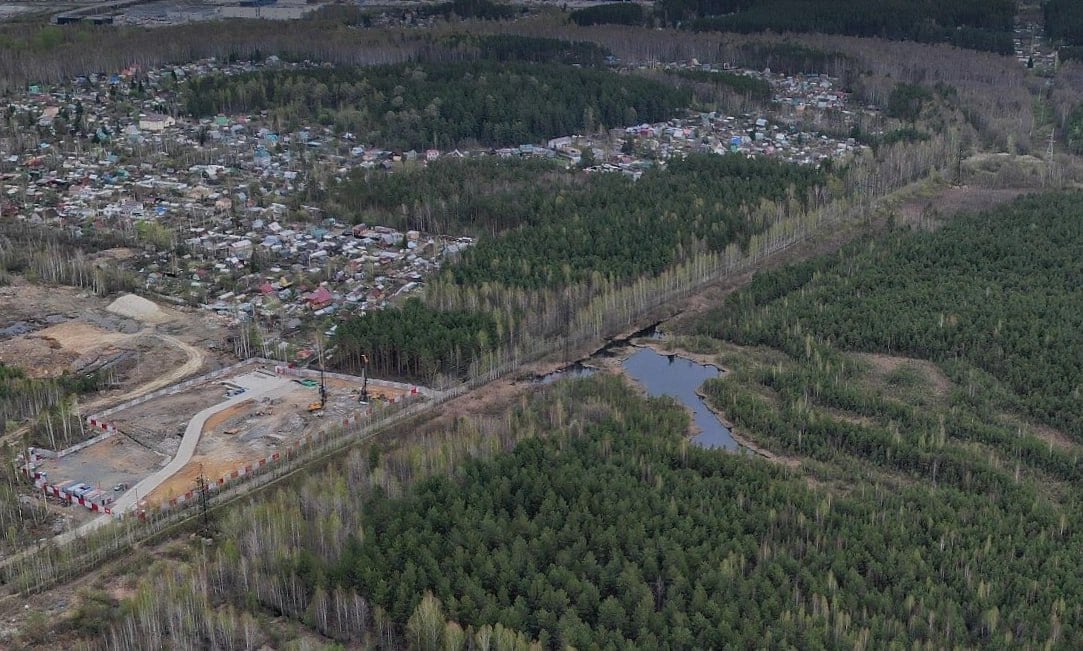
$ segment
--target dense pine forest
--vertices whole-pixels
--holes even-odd
[[[620,2],[614,3],[597,5],[574,10],[569,14],[569,18],[578,25],[615,24],[632,25],[637,26],[643,24],[647,16],[641,5],[633,3]]]
[[[445,2],[429,6],[421,6],[419,14],[426,16],[442,16],[447,17],[454,16],[460,18],[475,18],[483,20],[499,20],[511,18],[516,14],[516,9],[509,4],[487,0],[453,0],[449,2]]]
[[[483,62],[401,65],[362,68],[346,66],[300,70],[267,70],[235,76],[210,76],[191,81],[186,90],[186,109],[191,115],[267,111],[287,130],[314,118],[321,124],[356,133],[363,140],[399,150],[432,148],[447,149],[472,142],[495,146],[542,142],[553,137],[645,121],[663,121],[689,105],[690,93],[648,79],[601,70],[536,64]]]
[[[456,0],[413,10],[398,26],[372,27],[377,16],[342,4],[281,28],[250,21],[164,29],[0,28],[0,86],[63,80],[75,74],[199,58],[313,60],[325,66],[180,81],[178,114],[264,113],[281,133],[316,123],[394,150],[516,145],[579,132],[620,145],[605,129],[666,118],[738,95],[742,113],[771,99],[766,82],[728,73],[655,69],[620,75],[602,64],[700,60],[789,73],[830,72],[858,105],[882,108],[849,132],[872,149],[818,169],[738,156],[703,156],[642,164],[640,178],[590,172],[557,159],[449,158],[393,171],[312,169],[306,196],[287,197],[348,221],[479,238],[426,280],[424,295],[338,324],[331,346],[340,367],[357,371],[365,354],[371,374],[456,389],[503,376],[490,393],[469,393],[388,429],[347,433],[353,446],[209,512],[169,541],[173,528],[62,593],[55,621],[34,610],[15,642],[43,648],[154,649],[350,648],[443,650],[825,648],[1083,648],[1082,500],[1083,437],[1083,192],[1036,196],[926,232],[880,226],[889,193],[969,183],[977,176],[1000,186],[1054,187],[1072,176],[1067,154],[1083,147],[1083,95],[1071,64],[1049,85],[1008,56],[1015,1],[661,0],[656,14],[629,3],[535,14],[490,0]],[[663,346],[695,351],[728,369],[700,390],[748,448],[737,455],[695,447],[686,411],[611,374],[548,386],[530,384],[521,362],[592,346],[676,305],[710,300],[703,288],[744,281],[747,272],[866,231],[883,233],[808,262],[761,274]],[[82,252],[110,244],[21,228],[0,233],[0,284],[11,274],[108,293],[133,287],[134,277],[98,266]],[[103,377],[34,380],[0,364],[0,415],[30,426],[20,442],[62,440],[78,422],[66,407]],[[18,498],[13,446],[0,451],[0,551],[26,547],[49,533],[44,505]],[[10,588],[66,578],[86,548],[46,549],[3,569]],[[1049,0],[1058,41],[1073,44],[1074,3]],[[1031,166],[1042,155],[1051,128],[1057,155]],[[131,517],[121,525],[151,531]]]
[[[829,200],[828,184],[839,182],[823,170],[742,156],[693,155],[648,172],[636,181],[618,174],[587,175],[539,161],[450,161],[399,175],[359,173],[336,190],[335,206],[353,206],[358,222],[373,213],[391,212],[400,225],[462,228],[484,236],[436,279],[434,295],[476,291],[492,300],[488,306],[475,299],[464,312],[483,312],[492,329],[473,319],[443,318],[441,310],[414,308],[390,316],[376,313],[363,316],[335,332],[337,360],[350,368],[366,353],[375,370],[430,379],[437,374],[460,376],[469,369],[470,353],[482,353],[543,331],[539,316],[524,304],[528,296],[542,292],[561,293],[574,286],[583,286],[586,299],[604,288],[660,274],[697,254],[745,249],[755,237],[781,218],[803,215]],[[397,330],[428,332],[423,341],[386,334],[387,319],[393,319]],[[575,306],[570,295],[564,298],[565,328]],[[502,301],[502,291],[518,297]]]
[[[751,235],[769,226],[772,215],[759,212],[761,204],[770,204],[772,214],[778,202],[789,203],[788,211],[797,213],[823,197],[828,176],[820,170],[760,158],[751,160],[742,156],[696,155],[670,162],[664,170],[647,171],[637,182],[620,175],[596,175],[589,183],[554,196],[534,212],[535,225],[510,231],[502,237],[485,239],[464,254],[462,261],[447,272],[457,285],[479,285],[490,281],[527,288],[560,286],[589,279],[594,275],[617,280],[643,274],[656,274],[696,250],[723,250],[732,243],[745,247]]]
[[[1017,9],[1015,0],[941,2],[904,0],[662,0],[661,10],[669,21],[676,22],[689,18],[692,29],[743,32],[813,32],[928,42],[947,42],[960,47],[1009,54],[1013,51],[1012,30]]]
[[[453,33],[439,40],[441,46],[451,48],[454,52],[485,60],[596,66],[603,65],[612,54],[609,50],[593,43],[581,41],[570,41],[558,39],[504,34],[483,34]]]
[[[692,69],[679,69],[672,73],[679,77],[693,81],[716,85],[736,92],[758,101],[765,102],[771,99],[772,91],[769,83],[762,79],[740,74],[718,71],[711,71]]]
[[[366,354],[373,370],[381,374],[422,379],[431,382],[436,373],[448,373],[458,376],[464,375],[475,358],[498,343],[500,334],[496,320],[490,315],[473,312],[432,310],[417,298],[410,298],[400,307],[390,307],[369,313],[362,317],[341,321],[335,337],[337,358],[347,364]]]
[[[1072,0],[1048,0],[1042,4],[1047,32],[1052,38],[1059,39],[1072,46],[1083,46],[1083,5]]]
[[[1014,402],[1040,421],[1063,428],[1075,438],[1083,436],[1083,357],[1083,263],[1077,254],[1083,245],[1083,212],[1080,193],[1036,195],[991,212],[956,220],[934,233],[899,233],[886,243],[872,243],[827,261],[816,261],[758,279],[750,290],[734,296],[702,325],[702,333],[747,345],[767,345],[792,352],[803,350],[809,337],[841,349],[905,355],[939,362],[952,367],[971,366],[993,376],[1010,390]]]
[[[434,161],[423,168],[407,169],[388,174],[385,170],[354,169],[347,179],[333,186],[327,204],[327,209],[356,223],[378,223],[404,230],[412,229],[449,235],[494,236],[512,228],[533,223],[543,204],[550,202],[552,195],[570,186],[588,182],[592,177],[567,171],[564,162],[521,158],[472,157],[463,159],[445,158]]]
[[[1073,647],[1079,644],[1081,584],[1074,560],[1081,550],[1078,494],[1053,461],[1069,455],[1058,450],[1023,462],[1024,472],[994,466],[985,454],[969,454],[967,472],[954,472],[950,451],[936,480],[915,482],[861,467],[812,461],[791,471],[751,456],[699,449],[687,441],[688,416],[668,399],[644,400],[618,378],[600,377],[553,386],[496,419],[462,420],[449,432],[417,435],[413,444],[391,451],[353,452],[323,474],[240,507],[219,523],[222,546],[206,551],[177,549],[173,557],[205,556],[198,572],[170,559],[152,560],[130,599],[84,598],[85,612],[68,624],[70,632],[104,631],[109,648],[131,649],[147,643],[241,648],[279,639],[282,621],[268,625],[270,614],[303,623],[343,645],[358,642],[383,649],[526,649],[532,639],[542,648],[685,649],[741,647],[878,648],[919,643],[935,646]],[[912,378],[900,383],[916,391],[921,382]]]

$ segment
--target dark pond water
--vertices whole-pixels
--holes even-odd
[[[558,380],[564,379],[589,377],[597,372],[596,368],[583,365],[582,363],[577,362],[573,364],[538,378],[537,382],[541,384],[549,384]]]
[[[667,395],[676,398],[690,410],[700,433],[693,438],[693,442],[703,447],[736,450],[741,447],[732,437],[730,432],[709,409],[695,392],[707,379],[720,377],[720,372],[717,368],[674,355],[665,355],[648,348],[640,348],[622,363],[628,375],[640,383],[651,396]]]

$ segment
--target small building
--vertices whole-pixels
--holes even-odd
[[[315,310],[324,308],[333,302],[333,297],[330,291],[325,287],[321,286],[306,296],[306,300],[310,308]]]
[[[176,124],[176,120],[172,117],[167,115],[153,113],[141,117],[138,125],[140,130],[159,132]]]

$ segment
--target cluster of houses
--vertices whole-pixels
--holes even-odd
[[[854,152],[860,145],[804,130],[792,115],[844,111],[845,95],[835,89],[835,80],[819,75],[795,77],[748,72],[769,81],[777,96],[769,114],[694,113],[662,123],[629,126],[595,137],[570,136],[502,149],[393,151],[314,123],[289,132],[263,115],[221,115],[199,119],[184,117],[180,106],[184,81],[207,74],[238,74],[269,66],[313,66],[318,64],[283,62],[272,56],[261,62],[222,62],[212,59],[152,70],[126,69],[113,74],[90,74],[56,87],[33,86],[7,100],[6,111],[0,111],[0,133],[7,153],[0,161],[0,216],[63,228],[77,238],[89,232],[116,231],[155,245],[122,261],[152,290],[239,320],[266,318],[295,328],[307,319],[347,310],[377,310],[395,297],[417,290],[444,261],[472,243],[470,239],[397,231],[377,225],[350,226],[342,215],[328,215],[298,198],[348,176],[352,169],[424,165],[441,158],[487,155],[549,157],[580,165],[588,148],[593,156],[593,171],[618,171],[637,177],[645,169],[691,152],[774,156],[809,166]]]
[[[268,63],[219,64],[212,60],[142,72],[133,68],[114,74],[87,75],[57,88],[34,86],[8,102],[9,126],[13,135],[28,122],[35,125],[34,139],[10,135],[8,153],[0,162],[0,216],[63,229],[75,237],[112,230],[154,244],[129,256],[110,258],[139,275],[147,291],[179,299],[240,321],[263,317],[289,328],[338,312],[378,309],[397,297],[416,290],[441,263],[473,243],[470,238],[437,236],[373,225],[352,226],[296,199],[311,185],[345,177],[352,167],[391,166],[402,160],[435,161],[440,152],[396,152],[358,145],[352,134],[338,134],[317,125],[282,134],[255,116],[235,115],[196,120],[178,116],[178,84],[201,74],[242,72],[279,63],[272,58]]]
[[[732,115],[716,112],[690,112],[685,116],[658,123],[634,125],[612,130],[603,136],[579,135],[553,138],[544,145],[526,144],[496,150],[490,153],[504,157],[537,157],[565,159],[569,164],[582,165],[586,151],[590,152],[588,172],[621,172],[637,179],[645,169],[693,153],[734,154],[775,157],[799,165],[821,165],[825,160],[850,157],[864,147],[853,139],[829,136],[814,127],[824,125],[832,132],[847,131],[853,123],[854,110],[847,105],[848,95],[838,88],[838,80],[823,74],[787,75],[763,71],[739,70],[702,64],[694,60],[664,66],[669,69],[715,70],[744,75],[769,83],[773,98],[757,112]]]
[[[166,295],[183,295],[193,287],[199,288],[203,308],[240,321],[259,319],[288,331],[299,328],[306,319],[344,313],[360,313],[383,308],[388,301],[413,291],[449,257],[457,254],[474,242],[469,237],[450,238],[363,224],[349,226],[329,217],[314,223],[284,225],[276,220],[275,208],[247,222],[244,229],[192,228],[184,245],[189,252],[182,273],[171,268],[175,260],[160,255],[146,266],[147,288]]]

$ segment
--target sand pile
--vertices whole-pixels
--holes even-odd
[[[170,316],[155,303],[139,296],[131,294],[125,294],[114,301],[105,309],[112,313],[147,323],[157,324],[170,320]]]

